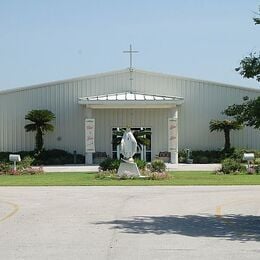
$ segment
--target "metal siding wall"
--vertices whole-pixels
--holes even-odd
[[[93,116],[96,120],[96,151],[105,152],[111,156],[112,148],[111,141],[112,143],[112,127],[124,127],[128,126],[135,127],[152,127],[152,156],[159,153],[161,151],[167,151],[167,143],[168,137],[167,133],[168,129],[167,127],[168,117],[168,109],[119,109],[121,110],[113,109],[98,109],[93,111]]]
[[[24,117],[31,109],[49,109],[56,115],[55,126],[55,132],[45,135],[45,145],[46,149],[58,148],[70,151],[76,150],[80,153],[84,153],[84,120],[86,116],[85,106],[78,105],[78,98],[80,97],[126,91],[130,90],[129,71],[121,71],[51,84],[44,86],[19,90],[12,92],[0,94],[0,151],[11,151],[30,150],[34,149],[34,133],[25,133],[24,126],[26,122]],[[224,86],[220,84],[152,73],[137,71],[134,73],[133,90],[146,93],[181,96],[185,98],[185,102],[179,109],[179,145],[180,149],[189,147],[193,149],[214,149],[223,147],[223,133],[209,133],[209,120],[224,118],[221,111],[231,104],[240,103],[243,96],[256,97],[260,95],[259,91],[246,90]],[[153,134],[152,138],[154,154],[167,149],[167,115],[165,110],[151,110],[139,111],[134,117],[130,115],[130,110],[115,111],[109,110],[94,112],[99,128],[97,132],[102,130],[97,136],[97,150],[102,150],[102,139],[105,143],[105,137],[111,139],[111,127],[119,125],[127,125],[130,121],[126,118],[131,117],[130,125],[143,126],[153,126]],[[260,149],[260,131],[249,128],[239,131],[234,131],[231,135],[231,139],[234,146]],[[111,152],[111,145],[106,144],[106,152]],[[63,138],[58,142],[58,137]],[[110,118],[114,120],[112,125]],[[109,131],[103,131],[109,127]],[[133,113],[138,112],[133,109]]]
[[[173,95],[185,97],[184,103],[179,109],[179,148],[181,149],[185,148],[200,149],[204,150],[209,149],[216,149],[224,147],[224,140],[223,133],[209,133],[209,121],[212,119],[222,119],[226,117],[220,113],[228,106],[234,103],[242,103],[242,96],[248,96],[254,98],[260,95],[259,90],[249,90],[225,86],[223,84],[213,83],[205,81],[189,79],[147,72],[137,71],[135,76],[134,87],[135,91],[143,92],[166,95]],[[232,145],[238,147],[245,147],[249,148],[260,149],[260,131],[250,128],[245,128],[245,129],[231,132],[231,137]]]
[[[75,150],[80,153],[84,153],[84,120],[86,116],[85,107],[78,104],[78,98],[91,95],[96,95],[121,91],[126,91],[129,87],[129,73],[125,71],[112,74],[104,74],[97,77],[88,77],[77,80],[67,81],[59,83],[47,84],[44,86],[19,90],[12,92],[0,94],[0,151],[10,151],[14,152],[24,150],[34,150],[34,143],[35,133],[26,133],[23,126],[27,123],[23,117],[32,109],[46,109],[50,110],[55,114],[56,118],[53,123],[55,127],[54,132],[46,134],[44,138],[46,149],[63,149],[71,152]],[[58,137],[62,138],[58,142]]]

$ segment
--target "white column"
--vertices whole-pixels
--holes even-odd
[[[170,116],[171,116],[168,120],[168,150],[171,154],[170,162],[174,164],[178,164],[178,111],[177,107],[170,109]]]
[[[85,148],[85,164],[88,165],[93,164],[93,152],[87,152],[86,149],[87,151],[86,147]],[[88,119],[92,118],[92,109],[90,108],[86,108],[86,111],[85,116],[86,114],[85,120]],[[86,126],[84,126],[85,128],[85,146],[87,146],[86,145],[87,131]]]

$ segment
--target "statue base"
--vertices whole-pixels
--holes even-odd
[[[122,160],[119,167],[117,174],[120,177],[126,176],[129,177],[140,177],[140,173],[136,163],[127,161],[128,160]]]

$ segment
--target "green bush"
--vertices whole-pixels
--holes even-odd
[[[155,160],[151,162],[150,168],[151,172],[164,172],[166,170],[166,166],[164,162],[161,160]]]
[[[222,153],[223,152],[214,150],[210,151],[207,151],[209,150],[203,151],[199,150],[197,151],[192,151],[193,156],[194,160],[193,162],[196,163],[220,163],[222,158]]]
[[[105,171],[117,171],[120,165],[120,160],[117,159],[107,158],[99,164],[100,170]],[[145,161],[138,159],[136,159],[135,162],[140,170],[145,170],[146,166],[147,163]]]
[[[243,157],[244,153],[254,153],[255,157],[256,158],[260,157],[260,151],[256,150],[248,149],[237,149],[233,148],[233,150],[232,148],[229,154],[225,154],[227,155],[225,156],[236,160],[240,162],[244,161],[243,160]]]
[[[34,160],[35,159],[29,156],[25,156],[25,157],[21,159],[21,162],[17,163],[17,169],[20,170],[28,168],[33,164]]]
[[[215,150],[207,151],[209,150],[204,151],[200,150],[194,151],[195,150],[192,151],[193,163],[219,163],[223,160],[227,158],[230,158],[235,160],[239,162],[242,162],[244,152],[245,153],[253,153],[255,154],[255,158],[260,158],[260,150],[244,149],[231,148],[228,152],[223,150],[221,151]],[[179,162],[182,163],[186,163],[187,161],[187,154],[185,150],[181,150],[179,153]]]
[[[135,163],[137,164],[138,169],[143,170],[147,169],[146,168],[146,164],[147,165],[146,161],[138,159],[135,159]]]
[[[221,151],[214,150],[210,151],[206,150],[207,151],[197,150],[197,152],[195,149],[192,153],[193,163],[220,163],[222,159],[226,158],[224,157],[223,156],[223,152]],[[186,163],[187,161],[187,153],[185,150],[181,150],[178,154],[180,164],[181,163]]]
[[[117,171],[119,167],[120,163],[120,160],[116,159],[108,158],[106,159],[100,163],[100,170],[105,171]]]
[[[179,151],[178,155],[178,159],[179,163],[186,163],[187,161],[187,152],[184,150],[180,150],[182,151]]]
[[[256,158],[255,160],[255,164],[258,165],[260,165],[260,158]]]
[[[8,162],[9,160],[9,156],[10,152],[0,152],[0,162]]]
[[[56,165],[73,164],[74,162],[74,155],[71,153],[58,149],[53,149],[51,150],[44,150],[39,154],[35,154],[35,151],[21,151],[15,152],[13,153],[18,154],[20,155],[22,160],[26,157],[30,157],[33,158],[32,165]],[[12,152],[0,152],[0,162],[8,162],[9,160],[9,154]],[[77,154],[76,159],[77,164],[81,164],[85,162],[85,158],[82,154]]]
[[[32,163],[35,165],[56,165],[73,164],[74,162],[74,156],[73,154],[63,150],[57,149],[54,149],[50,150],[45,150],[40,153],[41,154],[35,155],[35,161]],[[76,162],[80,164],[85,162],[85,159],[83,155],[77,154],[76,161]]]
[[[222,161],[222,169],[221,171],[225,174],[237,173],[244,172],[246,171],[246,167],[240,164],[241,163],[233,159],[229,158],[228,158]]]

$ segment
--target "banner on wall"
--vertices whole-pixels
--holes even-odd
[[[177,140],[178,134],[178,130],[177,119],[173,118],[169,118],[168,121],[168,150],[169,152],[173,151],[177,151],[178,145],[178,138]]]
[[[86,119],[85,122],[85,145],[86,149],[85,151],[90,153],[94,153],[95,151],[95,119]]]

